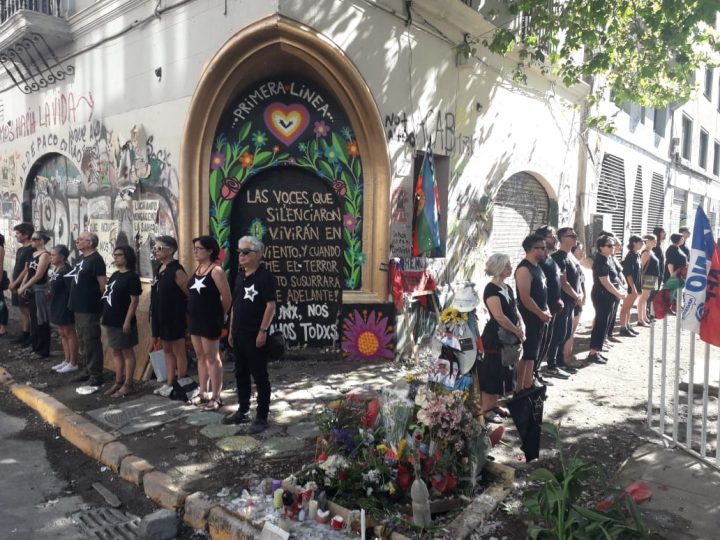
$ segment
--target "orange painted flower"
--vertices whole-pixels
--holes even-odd
[[[242,155],[240,159],[241,165],[242,167],[247,169],[253,165],[254,158],[253,154],[247,152]]]
[[[357,141],[353,140],[346,145],[346,148],[348,153],[351,157],[355,158],[359,156],[359,150],[358,146]]]
[[[278,153],[280,152],[280,146],[276,145],[272,148],[273,153],[277,154]]]

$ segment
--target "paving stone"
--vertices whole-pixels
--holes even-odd
[[[200,431],[200,433],[205,436],[212,439],[227,437],[233,436],[238,433],[242,429],[236,425],[210,424],[203,427]]]
[[[212,501],[208,495],[202,492],[195,492],[187,497],[185,501],[183,519],[185,523],[194,529],[205,529],[207,525],[207,521],[210,510],[217,504]]]
[[[305,441],[295,437],[280,437],[267,440],[263,444],[263,453],[264,457],[270,457],[274,458],[288,456],[296,453],[305,447]]]
[[[220,424],[224,415],[220,413],[214,412],[197,412],[199,413],[190,414],[187,418],[185,423],[192,425],[201,425],[203,426],[215,424]]]
[[[196,411],[197,409],[191,405],[154,395],[147,395],[134,400],[125,402],[117,402],[101,408],[85,413],[90,417],[108,426],[111,430],[124,435],[131,434],[156,427]]]
[[[130,455],[122,460],[120,467],[120,475],[123,479],[136,485],[142,485],[145,473],[146,474],[153,471],[154,467],[147,461],[135,455]]]
[[[173,511],[166,509],[161,509],[143,517],[140,523],[138,533],[138,537],[142,539],[153,540],[169,540],[176,537],[179,523],[177,514]]]
[[[306,438],[316,438],[320,433],[315,423],[313,422],[302,422],[292,425],[287,428],[287,435],[291,437]]]
[[[310,414],[302,411],[294,410],[289,410],[285,411],[282,411],[273,415],[273,421],[279,424],[284,424],[284,425],[297,423],[301,421],[306,421],[310,419]]]
[[[208,519],[208,528],[210,536],[213,540],[251,540],[258,537],[259,531],[253,528],[251,524],[223,507],[217,506],[210,511]]]
[[[260,441],[259,441],[253,437],[244,435],[240,435],[238,436],[232,436],[223,438],[216,442],[217,447],[226,452],[248,452],[253,450],[260,445]]]
[[[276,400],[271,402],[270,409],[272,411],[286,411],[291,409],[291,408],[290,404],[286,401],[280,400]]]
[[[164,473],[153,471],[145,475],[143,481],[145,495],[164,508],[173,509],[183,506],[187,493],[182,490],[173,480],[170,476]]]
[[[106,444],[103,448],[99,461],[107,465],[116,473],[119,471],[123,459],[132,454],[132,452],[122,443],[116,441]]]
[[[116,509],[110,508],[93,508],[93,509],[76,513],[72,515],[73,521],[77,523],[80,528],[85,534],[84,538],[137,538],[137,532],[139,528],[140,518],[136,516],[122,512]]]

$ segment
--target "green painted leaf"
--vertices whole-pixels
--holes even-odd
[[[210,197],[212,202],[216,202],[220,192],[221,182],[221,174],[217,169],[211,172],[209,181],[210,185]]]
[[[238,135],[238,141],[242,142],[247,136],[248,135],[250,131],[252,126],[251,122],[246,122],[241,128]]]
[[[332,142],[335,149],[341,162],[347,166],[348,166],[348,159],[345,146],[344,141],[338,137],[335,133],[332,133]]]
[[[322,160],[318,160],[318,164],[320,169],[325,175],[330,180],[334,179],[334,171],[332,167],[326,161]]]
[[[268,151],[262,151],[255,154],[254,159],[254,165],[256,165],[260,166],[264,164],[269,161],[272,156],[272,153]]]

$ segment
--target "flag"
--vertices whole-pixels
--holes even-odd
[[[412,255],[416,257],[429,253],[435,256],[441,245],[439,227],[440,209],[438,191],[431,151],[426,150],[421,169],[415,188],[412,240]]]
[[[715,251],[715,245],[710,224],[706,215],[702,208],[698,208],[696,214],[684,292],[684,303],[681,315],[681,328],[695,333],[699,333],[706,298],[707,280],[711,261]]]
[[[700,326],[700,338],[707,343],[720,347],[720,247],[716,243],[707,279],[706,297],[704,307],[702,320]]]

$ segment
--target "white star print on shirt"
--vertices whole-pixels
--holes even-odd
[[[256,295],[259,294],[256,290],[254,284],[249,287],[245,287],[245,294],[244,299],[250,299],[252,303],[253,302]]]
[[[112,306],[112,294],[115,283],[116,282],[110,282],[106,284],[105,290],[102,297],[101,296],[101,300],[106,299],[109,306]]]
[[[75,265],[75,266],[71,271],[67,273],[64,277],[69,278],[74,278],[76,284],[78,283],[79,275],[82,270],[84,259]]]
[[[59,276],[60,275],[57,271],[53,270],[50,270],[48,273],[48,280],[51,282],[55,281]]]
[[[195,289],[199,295],[200,294],[202,289],[207,287],[204,283],[204,281],[207,276],[203,276],[202,278],[197,278],[196,276],[194,284],[190,287],[188,288],[193,289]]]
[[[33,270],[37,270],[38,266],[37,258],[36,260],[35,258],[28,264],[28,268]]]

